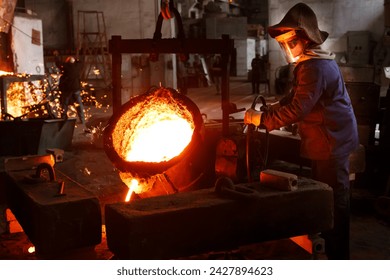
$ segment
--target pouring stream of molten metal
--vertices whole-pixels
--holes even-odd
[[[128,186],[129,188],[128,192],[125,199],[126,202],[130,201],[132,195],[135,190],[138,186],[139,185],[137,180],[136,179],[132,179],[130,185]]]

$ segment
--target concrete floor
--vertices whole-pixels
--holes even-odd
[[[77,125],[74,132],[72,147],[69,151],[65,151],[63,162],[56,164],[57,172],[76,181],[97,195],[103,205],[107,203],[122,201],[128,189],[123,186],[116,170],[108,159],[102,147],[101,139],[92,135],[83,132],[83,127]],[[371,193],[369,187],[360,187],[352,190],[351,243],[351,259],[360,260],[386,260],[390,259],[390,221],[376,213],[374,206],[378,195]],[[267,242],[239,248],[233,252],[216,252],[201,256],[195,256],[192,258],[222,258],[245,259],[308,259],[312,257],[290,242],[285,240],[281,240],[273,242]],[[32,245],[23,231],[7,234],[1,234],[0,239],[0,259],[40,259],[33,253],[28,253],[28,248]],[[221,119],[220,99],[213,86],[201,88],[193,88],[189,89],[188,97],[192,99],[198,106],[201,112],[207,115],[207,120]],[[235,103],[238,108],[249,108],[255,96],[251,94],[251,85],[243,78],[232,78],[230,85],[231,102]],[[111,259],[115,258],[107,247],[104,230],[102,242],[91,250],[82,250],[63,257],[73,259]],[[87,124],[94,127],[101,127],[100,123],[106,121],[112,113],[110,109],[87,106],[86,110],[89,117]],[[244,111],[231,115],[237,119],[243,119]],[[271,101],[275,97],[266,97]]]

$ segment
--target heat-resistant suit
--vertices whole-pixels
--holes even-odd
[[[329,233],[324,233],[328,258],[337,259],[349,259],[349,154],[357,148],[359,143],[356,120],[348,93],[341,74],[337,64],[330,56],[325,59],[312,53],[308,56],[303,56],[294,69],[294,84],[290,94],[280,101],[281,108],[263,113],[261,121],[262,125],[270,131],[294,123],[299,123],[299,134],[301,138],[301,156],[312,160],[312,171],[313,179],[326,183],[333,188],[334,196],[334,230]]]

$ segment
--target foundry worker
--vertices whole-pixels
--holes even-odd
[[[253,124],[271,131],[291,124],[298,123],[301,140],[301,148],[300,153],[302,157],[310,159],[312,163],[312,173],[313,179],[326,183],[333,189],[334,199],[334,226],[331,231],[322,233],[325,243],[325,249],[328,259],[349,259],[349,215],[350,211],[349,190],[349,154],[357,148],[359,143],[356,120],[348,93],[345,87],[343,79],[333,54],[321,49],[321,44],[328,38],[328,33],[319,29],[316,16],[312,9],[305,4],[299,3],[290,9],[279,24],[269,27],[269,34],[278,41],[288,62],[295,64],[294,73],[294,82],[291,92],[281,99],[278,106],[270,106],[267,111],[247,110],[244,121],[247,124]]]
[[[259,94],[260,92],[259,90],[260,88],[261,77],[262,73],[260,73],[266,69],[262,70],[264,64],[261,58],[259,53],[256,53],[255,57],[252,59],[251,63],[252,73],[251,77],[252,89],[252,94]]]
[[[55,50],[54,54],[56,58],[56,66],[61,70],[61,75],[59,85],[59,89],[61,93],[60,101],[62,109],[62,113],[61,116],[63,119],[67,119],[67,113],[69,104],[75,104],[76,110],[81,123],[85,125],[84,107],[82,102],[81,93],[81,83],[80,79],[82,67],[81,62],[72,56],[68,56],[65,61],[66,62],[61,62],[58,58],[58,52]]]
[[[222,74],[222,59],[220,55],[216,55],[214,58],[214,61],[211,68],[212,73],[214,82],[216,89],[216,93],[218,96],[221,92]]]

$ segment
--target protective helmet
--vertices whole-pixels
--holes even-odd
[[[318,45],[322,44],[327,38],[329,34],[325,31],[321,31],[318,27],[317,17],[314,12],[310,7],[303,3],[298,3],[290,9],[281,21],[277,24],[269,27],[268,31],[271,37],[274,38],[284,33],[288,32],[292,30],[302,30],[306,34],[307,38],[315,44]]]

